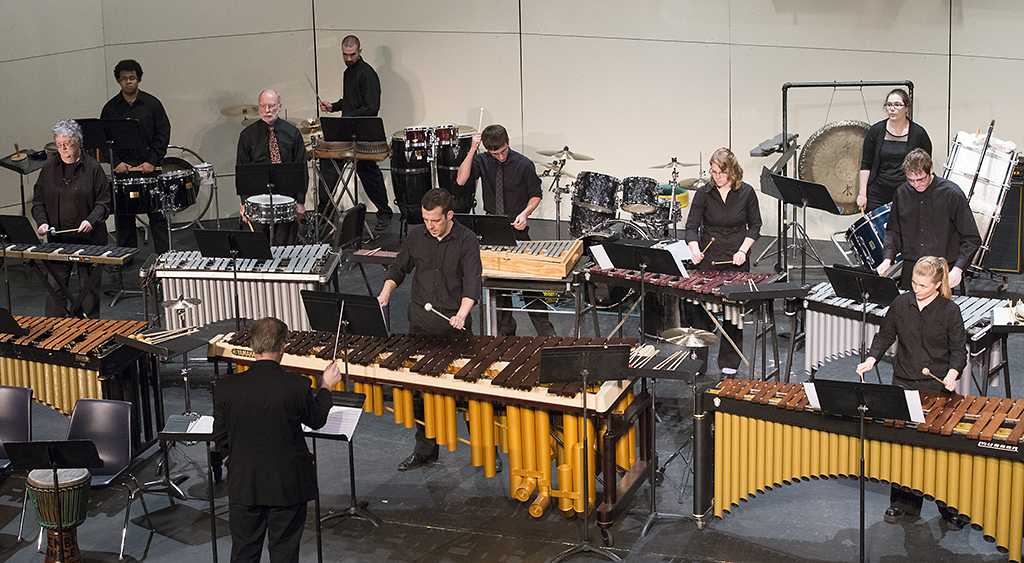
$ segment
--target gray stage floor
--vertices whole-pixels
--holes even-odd
[[[433,468],[399,472],[394,467],[412,451],[412,431],[396,426],[390,416],[363,415],[354,442],[358,496],[385,523],[379,529],[360,519],[329,520],[322,531],[325,562],[545,561],[582,540],[582,521],[549,509],[540,519],[529,516],[526,505],[511,499],[507,471],[490,480],[470,464],[468,448],[443,453]],[[705,530],[697,530],[692,517],[692,484],[689,447],[665,468],[664,481],[657,489],[660,511],[685,515],[682,519],[658,521],[644,539],[639,535],[647,514],[649,489],[645,486],[611,530],[613,553],[630,562],[724,561],[737,562],[857,561],[858,557],[858,488],[856,480],[815,480],[776,488],[740,504],[722,519],[711,519]],[[156,563],[211,560],[204,448],[200,445],[178,445],[171,450],[172,470],[190,475],[183,487],[193,500],[170,503],[166,495],[146,494],[155,530],[147,528],[140,502],[133,505],[125,558]],[[884,524],[882,514],[888,504],[888,485],[867,484],[867,559],[872,562],[927,561],[964,563],[1007,560],[975,530],[949,531],[942,526],[934,503],[926,503],[920,519],[900,525]],[[88,519],[78,530],[79,543],[86,562],[116,561],[125,493],[109,489],[94,494]],[[679,381],[658,384],[658,451],[663,461],[690,437],[691,388]],[[10,476],[0,483],[0,562],[41,561],[33,546],[38,527],[27,525],[30,541],[16,543],[23,478]],[[349,506],[347,448],[341,442],[318,442],[321,494],[324,511]],[[10,272],[15,314],[42,315],[42,289],[25,268],[12,262]],[[38,403],[33,408],[34,439],[61,439],[66,431],[67,418]],[[195,411],[211,414],[212,365],[194,361],[191,398]],[[171,414],[185,409],[179,363],[162,364],[166,411]],[[229,556],[226,487],[216,487],[217,546],[222,562]],[[104,318],[142,319],[140,298],[127,298],[111,308],[104,298]],[[158,448],[153,447],[138,459],[132,471],[143,482],[157,476]],[[853,380],[856,357],[826,363],[819,376]],[[1009,353],[1013,387],[1024,385],[1019,368],[1023,359],[1020,339],[1011,336]],[[312,563],[317,556],[311,502],[300,560]],[[393,331],[404,332],[408,286],[395,292]],[[342,272],[342,291],[366,293],[357,269]],[[971,292],[995,296],[998,283],[975,279]],[[829,241],[814,241],[828,263],[838,261],[838,253]],[[369,247],[397,245],[397,223]],[[572,315],[552,315],[560,335],[572,332]],[[1009,291],[998,296],[1019,298],[1024,287],[1020,276],[1012,276]],[[541,221],[533,228],[533,238],[542,239],[554,232],[553,224]],[[804,381],[802,348],[794,356],[794,381]],[[366,267],[375,292],[382,284],[382,268]],[[194,246],[188,232],[175,234],[175,247]],[[138,261],[124,276],[127,286],[136,287]],[[614,313],[601,315],[602,330],[608,331],[617,321]],[[520,334],[534,334],[526,316],[519,314]],[[825,279],[820,268],[806,271],[809,283]],[[636,318],[626,321],[626,335],[637,334]],[[753,257],[773,240],[765,236],[754,247]],[[117,288],[113,275],[104,276],[104,290]],[[714,370],[700,385],[714,385],[720,375]],[[603,540],[593,524],[589,536],[596,546]],[[775,260],[764,260],[755,270],[770,271]],[[574,561],[603,561],[600,557],[585,554]],[[785,331],[789,324],[779,310],[779,327]],[[782,363],[789,341],[781,339]],[[887,380],[892,369],[885,363],[882,377]],[[201,360],[206,352],[197,349],[191,356]],[[989,395],[1003,395],[1004,389],[996,386]]]

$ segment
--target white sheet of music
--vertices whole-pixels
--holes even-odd
[[[667,250],[671,253],[682,276],[683,277],[689,277],[687,273],[684,261],[689,261],[693,258],[691,250],[685,241],[676,241],[672,242],[659,244],[658,247]]]
[[[213,426],[214,420],[213,416],[203,415],[189,425],[189,433],[208,434],[213,434]]]
[[[342,435],[348,438],[352,437],[362,412],[361,408],[354,407],[332,406],[328,416],[327,423],[320,429],[314,430],[302,424],[303,432],[333,435]]]
[[[610,269],[614,267],[611,261],[602,245],[592,245],[589,249],[595,261],[601,269]]]

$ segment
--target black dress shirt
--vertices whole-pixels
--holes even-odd
[[[135,103],[129,104],[120,92],[108,101],[101,110],[101,118],[122,119],[137,119],[143,129],[148,148],[140,151],[115,151],[113,164],[116,168],[123,160],[131,166],[137,166],[145,162],[157,167],[166,154],[169,142],[171,126],[166,113],[160,101],[155,97],[143,91],[139,91]]]
[[[476,236],[466,227],[454,221],[450,233],[438,241],[422,224],[410,229],[394,264],[389,268],[386,277],[400,286],[407,275],[415,269],[411,294],[411,299],[414,305],[421,307],[429,302],[435,308],[446,314],[452,314],[460,308],[462,298],[479,300],[482,288],[481,282],[482,274],[479,242]]]
[[[981,244],[981,237],[964,193],[956,184],[932,174],[932,183],[922,193],[915,190],[908,182],[899,187],[895,193],[884,239],[883,256],[891,261],[901,252],[904,263],[912,265],[922,256],[936,256],[945,258],[950,267],[958,266],[965,271],[970,264],[973,256]]]
[[[963,374],[967,361],[966,350],[966,332],[959,307],[952,301],[939,295],[922,310],[918,309],[915,293],[906,291],[894,300],[883,319],[879,332],[874,336],[869,354],[877,362],[893,343],[897,341],[897,350],[893,363],[894,377],[911,381],[932,379],[922,373],[922,369],[926,366],[935,377],[944,378],[950,368]]]
[[[105,223],[111,208],[111,196],[106,175],[97,161],[83,153],[78,162],[66,166],[59,156],[51,157],[43,166],[34,187],[33,203],[31,213],[37,225],[46,224],[58,230],[77,229],[83,220],[88,220],[94,229],[89,234],[69,233],[53,240],[71,241],[86,244],[107,245],[108,241]]]
[[[358,61],[344,71],[343,86],[343,97],[332,105],[332,111],[341,110],[345,117],[377,116],[380,108],[381,88],[378,76],[373,68],[361,56]]]
[[[237,148],[236,165],[249,164],[270,163],[269,134],[268,124],[261,119],[246,127],[240,134]],[[282,163],[306,162],[306,149],[300,131],[291,123],[279,118],[274,123],[275,133],[277,138]],[[306,189],[304,187],[301,192],[295,196],[298,203],[305,204]],[[304,167],[302,185],[306,186],[308,182],[307,172]]]
[[[503,174],[504,211],[512,221],[526,208],[530,199],[534,197],[542,197],[541,181],[536,172],[535,164],[528,158],[510,148],[506,160],[502,163],[488,153],[476,153],[473,157],[471,172],[467,183],[472,184],[477,178],[481,178],[483,205],[485,212],[490,215],[496,214],[495,183],[498,173]]]
[[[757,196],[752,187],[746,183],[741,183],[740,187],[729,192],[725,201],[723,202],[719,189],[709,182],[695,191],[692,196],[685,229],[685,238],[687,243],[697,241],[701,249],[707,248],[704,259],[699,266],[703,267],[715,261],[730,261],[747,237],[756,241],[759,237],[762,223]],[[716,242],[707,246],[713,236]]]

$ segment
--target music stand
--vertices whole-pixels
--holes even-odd
[[[230,258],[232,266],[234,297],[234,305],[236,321],[236,331],[241,329],[241,323],[237,271],[237,258],[247,259],[268,260],[273,258],[269,242],[263,233],[241,231],[197,230],[194,233],[197,246],[202,256],[218,258]]]
[[[320,120],[325,142],[352,142],[354,151],[356,143],[367,142],[387,142],[388,139],[385,132],[382,118],[378,116],[358,116],[352,117],[348,116],[338,117],[322,116]],[[338,201],[347,194],[352,200],[354,205],[358,204],[357,190],[354,186],[350,194],[348,180],[338,169],[339,178],[343,179],[342,188],[342,193]],[[337,166],[332,160],[332,165]]]
[[[836,205],[827,187],[821,184],[805,181],[775,173],[768,172],[769,185],[774,187],[783,203],[802,208],[803,214],[801,220],[792,222],[794,230],[794,244],[799,236],[801,251],[801,283],[805,282],[807,248],[811,250],[812,258],[820,264],[825,264],[816,251],[806,231],[806,212],[808,207],[825,211],[835,215],[841,215],[841,211]],[[785,252],[789,249],[780,248],[780,252]]]
[[[111,178],[113,178],[114,158],[114,149],[121,153],[140,153],[149,149],[149,144],[146,140],[145,133],[138,119],[130,118],[83,118],[75,120],[83,130],[82,150],[91,150],[98,149],[107,151],[111,169]]]
[[[861,304],[861,333],[860,362],[865,361],[867,352],[866,329],[866,319],[868,302],[882,306],[888,306],[900,293],[899,288],[894,279],[882,276],[873,271],[836,265],[824,269],[836,295],[841,298],[850,299]],[[881,384],[881,377],[876,365],[876,374]]]
[[[507,217],[498,215],[455,214],[453,218],[476,234],[481,246],[506,247],[515,247],[518,243],[515,233],[516,231]]]
[[[626,269],[640,272],[640,295],[639,299],[640,307],[640,343],[644,345],[646,341],[645,322],[645,309],[646,279],[647,272],[682,277],[683,275],[674,257],[670,251],[648,246],[619,243],[603,244],[602,247],[615,268]]]
[[[28,218],[21,215],[0,215],[0,242],[3,246],[2,255],[4,266],[4,276],[8,310],[12,308],[9,279],[7,253],[7,248],[11,242],[16,245],[21,244],[35,245],[39,244],[39,239]]]
[[[7,442],[4,447],[10,460],[12,469],[29,471],[37,469],[51,469],[53,473],[55,497],[55,508],[57,515],[58,547],[59,561],[64,563],[64,543],[63,511],[59,492],[58,469],[73,468],[95,468],[103,466],[103,462],[99,456],[94,442],[87,440],[72,440],[70,441],[51,441]]]
[[[287,196],[297,200],[299,195],[305,192],[307,188],[306,167],[305,162],[272,163],[264,162],[260,163],[237,164],[235,168],[236,174],[236,193],[244,203],[249,196],[268,194],[270,198],[269,206],[273,209],[275,195]],[[271,212],[269,227],[270,241],[274,240],[275,218]]]
[[[628,379],[628,364],[630,347],[626,345],[600,346],[588,345],[584,346],[541,348],[541,355],[539,384],[582,382],[581,401],[582,405],[582,420],[585,428],[587,419],[587,392],[589,384],[613,380]],[[603,556],[613,561],[622,561],[619,557],[605,548],[592,546],[589,541],[589,515],[590,511],[588,485],[589,477],[589,457],[588,432],[584,428],[583,435],[583,483],[582,500],[584,509],[583,538],[581,543],[557,555],[550,563],[557,563],[574,555],[588,552]],[[605,486],[616,486],[606,482]]]
[[[919,395],[913,394],[909,395],[899,386],[825,380],[820,380],[813,383],[805,383],[805,388],[811,385],[812,393],[816,394],[821,410],[826,414],[859,419],[860,443],[860,472],[859,476],[860,498],[860,563],[865,561],[865,444],[865,415],[869,410],[873,419],[911,420],[909,402],[912,397],[917,397],[917,411],[921,411]]]
[[[29,329],[20,326],[20,324],[14,319],[9,309],[0,308],[0,333],[18,336],[24,336],[29,334]]]

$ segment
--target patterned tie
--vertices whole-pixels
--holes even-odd
[[[268,126],[269,138],[269,146],[271,162],[273,164],[277,164],[281,163],[281,156],[277,138],[276,137],[274,125]]]
[[[505,215],[504,195],[503,188],[503,163],[499,162],[498,164],[495,185],[496,215]]]

